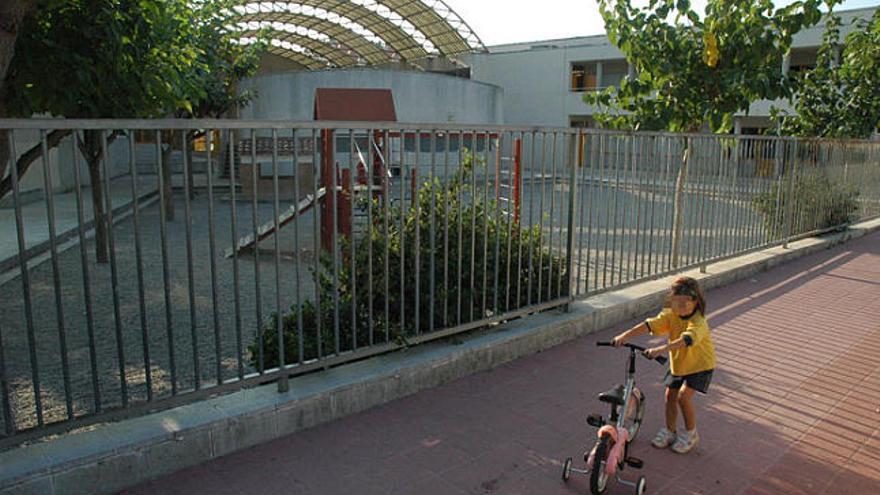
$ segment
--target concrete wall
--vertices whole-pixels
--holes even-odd
[[[622,53],[603,36],[566,40],[539,42],[529,45],[513,45],[488,54],[474,54],[466,57],[466,61],[472,65],[472,79],[500,86],[504,89],[503,105],[506,124],[523,125],[569,126],[569,115],[590,114],[594,111],[580,100],[582,93],[569,91],[570,63],[581,61],[623,59]]]
[[[61,140],[58,146],[50,149],[48,158],[53,192],[57,193],[71,191],[75,186],[75,163],[72,137],[69,136]],[[129,142],[127,136],[121,136],[108,146],[109,160],[107,164],[111,177],[116,177],[129,174]],[[29,193],[36,193],[44,189],[44,167],[42,159],[40,158],[33,162],[25,173],[20,179],[20,192],[24,194]],[[19,157],[34,147],[40,145],[40,131],[21,130],[14,133],[16,157]],[[81,179],[83,185],[90,184],[88,168],[83,155],[76,149],[80,165]]]
[[[499,124],[504,122],[501,88],[494,85],[450,76],[411,71],[382,70],[362,68],[356,69],[274,73],[256,76],[241,83],[241,89],[256,91],[257,96],[248,107],[241,110],[240,117],[246,119],[290,120],[312,121],[315,92],[317,88],[384,88],[392,91],[399,122],[415,123]]]

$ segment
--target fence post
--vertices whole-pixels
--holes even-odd
[[[521,189],[521,180],[522,172],[521,168],[522,156],[522,138],[517,138],[514,142],[514,187],[513,191],[514,201],[514,222],[519,227],[520,219]]]
[[[784,210],[785,226],[785,236],[783,242],[783,249],[788,249],[788,243],[792,233],[792,218],[794,206],[794,186],[796,178],[798,165],[797,146],[798,140],[793,140],[792,145],[793,149],[792,158],[792,166],[789,179],[788,190],[783,206]]]
[[[570,172],[569,177],[569,196],[568,229],[566,252],[566,267],[568,280],[567,293],[569,300],[573,300],[573,281],[574,237],[575,221],[574,223],[578,186],[576,182],[578,165],[570,155],[568,162]],[[582,138],[583,130],[578,130],[578,143]],[[568,310],[568,305],[565,309]]]

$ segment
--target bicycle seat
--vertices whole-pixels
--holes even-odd
[[[622,385],[618,385],[618,386],[612,389],[602,393],[600,393],[598,397],[600,401],[605,402],[612,404],[619,405],[619,406],[624,404],[624,399],[623,394],[624,388]]]

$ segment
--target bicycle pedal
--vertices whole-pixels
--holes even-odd
[[[642,468],[644,464],[642,460],[637,458],[631,457],[629,457],[625,459],[626,464],[633,468],[637,469],[641,469]]]
[[[596,427],[600,427],[605,425],[605,419],[600,415],[596,414],[592,414],[587,417],[587,423],[592,426]]]

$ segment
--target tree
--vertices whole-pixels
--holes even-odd
[[[25,18],[36,6],[36,0],[6,0],[0,4],[0,119],[7,117],[4,94],[5,87],[2,83],[5,79],[8,68],[14,54],[15,46],[20,30]],[[0,131],[0,178],[4,177],[8,156],[8,136],[6,131]]]
[[[784,135],[836,138],[869,138],[873,132],[880,130],[880,10],[876,10],[871,20],[859,19],[854,23],[854,30],[847,35],[841,47],[840,40],[840,18],[832,15],[827,22],[823,42],[819,49],[815,68],[794,76],[795,91],[789,101],[796,112],[793,116],[777,108],[772,109],[773,117]]]
[[[646,8],[634,7],[630,0],[600,0],[600,9],[609,38],[624,54],[637,75],[624,80],[619,87],[584,95],[585,102],[599,107],[598,121],[605,127],[638,130],[666,130],[674,132],[695,132],[705,125],[713,132],[730,132],[735,112],[747,111],[753,101],[786,97],[790,91],[782,72],[783,58],[791,44],[793,35],[803,28],[817,23],[821,19],[820,0],[803,0],[775,10],[772,0],[710,0],[702,17],[694,11],[689,0],[650,0]],[[687,139],[676,183],[672,256],[672,267],[678,267],[683,226],[682,197],[691,147]]]
[[[233,41],[238,35],[229,29],[232,7],[240,2],[236,0],[216,0],[207,4],[201,4],[198,10],[198,19],[189,44],[199,47],[197,64],[194,69],[194,75],[199,81],[199,87],[203,92],[187,107],[178,108],[174,113],[175,118],[221,118],[233,109],[245,106],[255,94],[247,91],[239,91],[238,84],[241,80],[254,74],[259,67],[259,55],[266,45],[266,38],[258,32],[256,42],[246,46]],[[163,154],[163,164],[169,164],[173,150],[180,148],[191,165],[192,142],[204,135],[204,131],[190,130],[183,135],[179,132],[164,134],[164,141],[167,145]],[[166,220],[174,220],[174,211],[171,190],[171,173],[165,173],[164,178]],[[190,190],[185,193],[192,196],[192,167],[188,167]]]
[[[235,15],[233,11],[195,0],[70,0],[50,3],[29,18],[19,37],[4,87],[7,91],[5,100],[11,115],[26,117],[36,114],[47,114],[72,118],[155,118],[183,111],[190,113],[211,96],[208,81],[215,77],[225,77],[211,65],[218,60],[205,54],[218,53],[233,46],[231,34],[226,31],[212,39],[203,39],[205,25],[210,23],[215,27]],[[100,165],[105,145],[100,131],[85,131],[74,136],[88,165],[92,189],[98,262],[107,262],[107,228],[103,202]],[[41,153],[38,147],[25,153],[15,164],[20,177]],[[46,137],[50,145],[56,144],[70,131],[57,131]],[[12,183],[8,176],[0,185],[0,198],[8,192]],[[118,134],[112,133],[106,136],[108,146]]]

